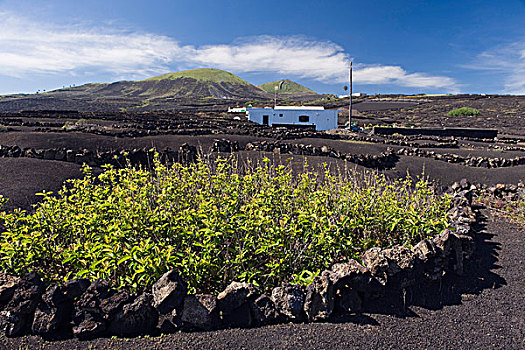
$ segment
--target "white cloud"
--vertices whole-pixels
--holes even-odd
[[[300,36],[288,37],[259,36],[236,41],[232,44],[200,46],[182,45],[172,38],[148,33],[129,32],[108,28],[64,27],[28,21],[8,12],[0,12],[0,75],[19,77],[34,73],[46,73],[53,74],[64,73],[73,74],[84,71],[96,71],[109,72],[114,76],[131,78],[144,77],[167,71],[174,65],[190,68],[201,67],[221,68],[235,73],[258,72],[271,72],[286,76],[307,78],[330,84],[347,82],[349,56],[341,46],[329,41],[315,41]],[[407,72],[398,66],[355,64],[354,82],[364,84],[387,84],[419,88],[438,88],[447,91],[457,91],[457,84],[452,78]]]
[[[299,36],[279,38],[280,37],[259,36],[229,45],[204,46],[194,49],[189,60],[200,65],[215,66],[239,72],[261,72],[265,71],[314,79],[325,82],[340,82],[345,73],[348,66],[348,57],[341,47],[331,42],[312,41]]]
[[[32,73],[51,73],[72,72],[85,69],[98,69],[112,73],[116,75],[127,74],[145,75],[166,70],[168,62],[182,50],[175,41],[167,37],[150,34],[130,33],[104,28],[93,29],[53,26],[42,23],[31,22],[6,12],[0,12],[0,75],[19,77]]]
[[[363,65],[362,65],[359,65],[355,73],[356,81],[365,84],[391,84],[409,87],[430,88],[436,88],[456,92],[457,90],[457,84],[453,78],[441,76],[431,76],[420,73],[408,73],[402,68],[398,66]]]
[[[525,95],[525,41],[520,41],[495,47],[478,55],[472,64],[464,67],[477,70],[498,72],[503,75],[504,88],[503,93],[521,95]]]
[[[340,46],[331,42],[313,41],[298,36],[281,38],[277,37],[261,36],[228,45],[206,46],[192,50],[189,60],[202,65],[221,68],[238,72],[270,71],[279,73],[283,75],[292,75],[316,80],[326,83],[346,83],[348,79],[348,71],[349,57]],[[420,73],[408,73],[402,68],[398,66],[356,64],[353,79],[356,83],[367,84],[391,84],[409,87],[430,88],[437,88],[449,91],[457,91],[457,84],[452,78],[439,76],[430,76]]]

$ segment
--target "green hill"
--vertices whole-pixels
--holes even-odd
[[[279,86],[278,93],[281,94],[318,94],[310,89],[304,86],[290,80],[283,80],[265,83],[258,85],[257,87],[269,93],[275,93],[275,86]]]
[[[151,81],[170,80],[175,80],[179,79],[184,78],[194,79],[201,82],[228,83],[246,85],[252,85],[239,77],[229,72],[223,70],[215,69],[206,69],[202,68],[200,69],[195,69],[177,72],[169,73],[143,80],[145,82]]]
[[[2,106],[7,110],[34,109],[65,109],[88,110],[124,110],[170,109],[180,106],[192,106],[201,103],[215,103],[219,100],[256,100],[260,101],[271,100],[273,96],[229,72],[217,69],[194,69],[178,72],[169,73],[138,81],[122,81],[111,83],[93,83],[51,91],[42,94],[26,95],[8,100],[9,107],[5,102]]]
[[[82,94],[88,94],[98,98],[137,98],[142,100],[146,100],[168,98],[216,98],[220,99],[241,98],[267,98],[269,97],[265,92],[235,75],[229,72],[217,69],[195,69],[191,70],[169,73],[139,81],[123,81],[106,84],[88,84],[73,88],[58,90],[55,92],[76,92]]]

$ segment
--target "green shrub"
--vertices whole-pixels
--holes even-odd
[[[0,270],[19,275],[31,270],[39,271],[47,281],[66,280],[74,278],[107,279],[118,288],[142,289],[148,287],[170,268],[178,269],[193,291],[204,292],[217,292],[233,280],[250,282],[269,288],[284,282],[305,283],[334,263],[358,257],[362,251],[374,246],[388,247],[394,244],[410,245],[424,238],[438,233],[447,227],[447,210],[451,204],[449,196],[439,196],[425,179],[389,182],[383,176],[371,175],[359,178],[357,174],[337,175],[328,170],[295,174],[285,165],[273,165],[267,158],[257,167],[249,165],[241,168],[235,160],[220,159],[187,166],[176,164],[167,167],[156,160],[152,171],[130,168],[117,170],[108,166],[102,174],[93,176],[89,167],[84,166],[85,178],[68,181],[56,197],[48,192],[41,194],[43,198],[32,213],[21,210],[0,213]]]
[[[481,114],[478,109],[467,107],[459,107],[461,108],[454,109],[448,112],[447,115],[450,116],[477,116]]]

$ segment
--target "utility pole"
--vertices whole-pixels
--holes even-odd
[[[350,61],[349,68],[349,128],[351,131],[352,127],[352,61]]]

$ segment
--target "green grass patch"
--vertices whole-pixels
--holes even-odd
[[[169,80],[173,80],[181,78],[189,78],[194,79],[198,81],[208,82],[223,83],[230,83],[244,85],[251,85],[239,77],[229,72],[223,70],[215,69],[210,69],[202,68],[200,69],[186,70],[184,71],[169,73],[144,80],[142,81],[152,81]]]
[[[459,107],[461,108],[454,109],[448,112],[447,115],[448,116],[478,116],[481,114],[478,109],[467,107]]]
[[[290,80],[285,79],[287,80],[275,81],[261,84],[257,86],[259,88],[271,94],[275,93],[275,87],[278,87],[277,93],[282,94],[317,94],[314,91],[304,86]]]
[[[186,166],[178,164],[166,166],[156,160],[152,170],[130,168],[114,169],[108,166],[102,174],[94,176],[88,166],[84,167],[85,178],[69,180],[58,194],[42,193],[42,201],[30,212],[19,210],[0,213],[0,271],[20,275],[32,270],[40,272],[48,282],[78,278],[105,278],[118,288],[141,289],[151,286],[163,273],[172,268],[179,270],[193,292],[218,292],[233,280],[250,282],[268,289],[286,282],[306,284],[316,275],[336,262],[358,259],[361,252],[373,246],[387,247],[397,244],[412,245],[422,239],[439,233],[447,227],[447,211],[451,204],[450,197],[438,195],[431,184],[422,178],[416,181],[408,179],[389,182],[383,176],[370,174],[365,176],[350,172],[322,170],[294,173],[289,166],[272,164],[268,158],[256,166],[249,163],[241,165],[233,159],[219,159]],[[6,200],[0,196],[0,205]]]

